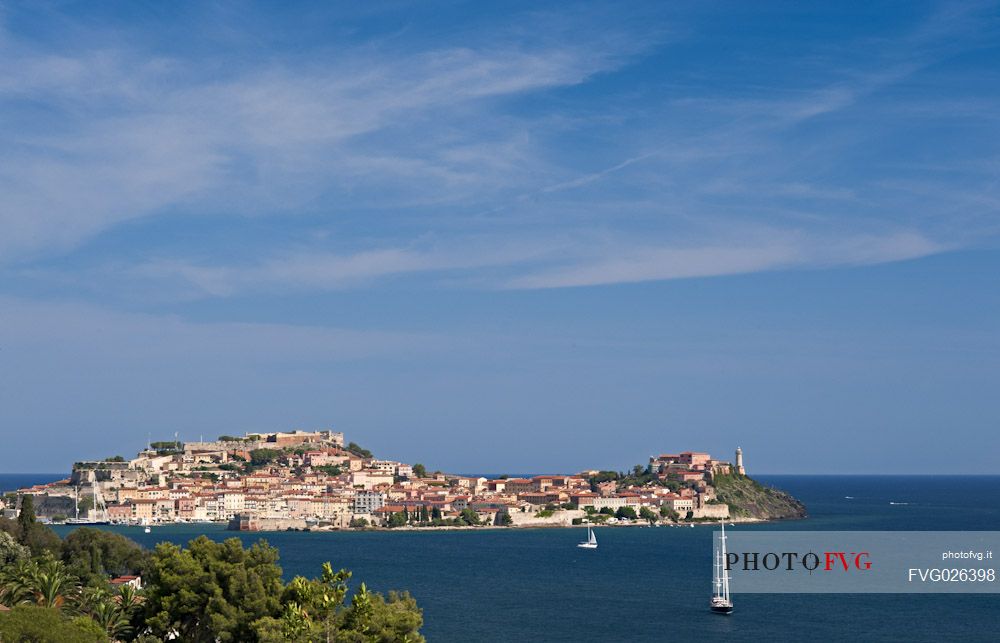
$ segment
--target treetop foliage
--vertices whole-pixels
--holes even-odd
[[[348,602],[351,573],[324,563],[319,579],[296,578],[284,584],[277,549],[262,541],[245,548],[237,537],[218,542],[202,536],[189,542],[186,548],[163,542],[150,552],[121,535],[93,528],[76,529],[62,542],[49,528],[34,521],[31,503],[18,521],[0,519],[0,603],[13,609],[0,614],[0,641],[67,641],[71,643],[114,640],[150,643],[166,641],[345,641],[421,643],[422,612],[410,594],[391,592],[384,597],[361,584]],[[112,575],[141,574],[145,588],[140,591],[128,586],[112,587],[109,582]],[[47,543],[36,550],[30,544]]]
[[[373,456],[372,452],[368,450],[363,448],[359,445],[352,441],[344,448],[348,451],[353,454],[363,458],[372,458]]]

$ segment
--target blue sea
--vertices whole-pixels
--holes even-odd
[[[0,493],[12,491],[37,484],[43,484],[67,478],[69,474],[47,473],[32,473],[10,474],[0,473]]]
[[[424,609],[425,633],[429,641],[662,641],[666,640],[867,641],[1000,641],[1000,595],[769,595],[735,594],[736,612],[730,617],[713,616],[705,607],[710,592],[712,527],[691,529],[607,528],[598,530],[600,548],[590,552],[574,546],[583,537],[579,530],[561,529],[418,532],[270,533],[262,536],[279,548],[285,575],[317,575],[323,561],[354,570],[355,578],[379,590],[408,589]],[[766,530],[1000,530],[1000,477],[760,476],[760,480],[786,490],[806,502],[809,519],[736,528]],[[182,543],[201,533],[219,539],[234,536],[216,526],[158,526],[147,536],[138,528],[112,528],[147,546],[166,540]],[[243,541],[256,541],[260,534],[241,534]]]

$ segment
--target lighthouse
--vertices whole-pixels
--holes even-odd
[[[741,475],[745,475],[745,469],[743,463],[743,455],[741,447],[737,447],[735,454],[735,469],[737,473]]]

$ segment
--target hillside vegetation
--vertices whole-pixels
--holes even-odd
[[[740,475],[715,475],[712,481],[716,489],[718,500],[729,505],[731,516],[767,520],[793,519],[806,517],[806,508],[800,501],[783,491],[763,485],[749,477]]]

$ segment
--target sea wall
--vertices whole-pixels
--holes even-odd
[[[586,515],[584,511],[580,510],[560,510],[548,517],[538,517],[538,512],[524,512],[514,511],[509,514],[512,520],[512,526],[517,527],[554,527],[571,526],[573,518],[582,518]]]
[[[716,519],[726,519],[730,517],[730,513],[729,506],[725,504],[708,504],[692,510],[692,517],[695,519],[705,519],[709,518]]]
[[[280,531],[305,529],[308,525],[304,519],[267,517],[245,514],[236,514],[229,523],[227,527],[228,530],[243,531]]]

